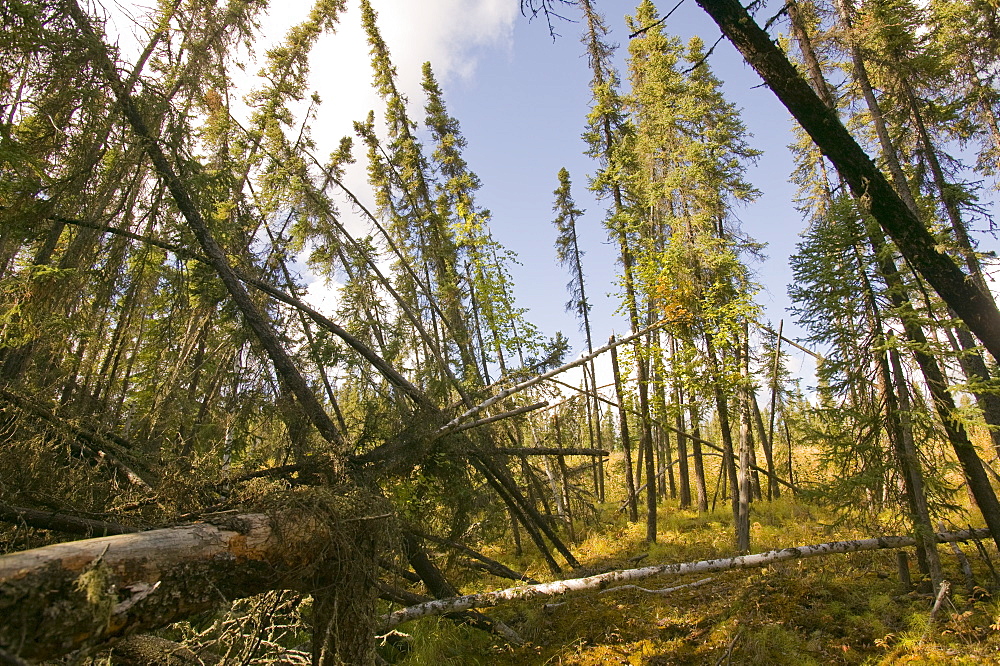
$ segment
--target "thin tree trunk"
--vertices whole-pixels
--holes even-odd
[[[776,497],[780,497],[780,491],[777,490],[778,485],[775,481],[773,450],[768,434],[764,427],[762,416],[755,394],[752,390],[749,395],[751,406],[753,422],[758,436],[762,444],[767,469],[768,485],[767,497],[769,501]]]
[[[741,383],[740,390],[740,443],[738,473],[738,507],[735,526],[737,552],[744,553],[750,552],[750,503],[751,499],[750,476],[750,452],[752,444],[751,435],[749,383],[749,340],[747,324],[744,321],[743,340],[737,343],[741,347],[740,362]]]
[[[675,389],[676,410],[675,415],[675,426],[677,430],[678,444],[678,459],[679,493],[680,508],[691,508],[691,496],[690,477],[688,459],[687,436],[684,429],[683,396],[682,390],[678,385]]]
[[[782,421],[785,433],[787,446],[787,452],[788,474],[789,482],[792,486],[792,490],[793,494],[797,494],[794,484],[793,454],[793,450],[787,418],[783,418]]]
[[[942,576],[940,560],[936,545],[930,536],[933,532],[919,455],[913,436],[909,390],[909,383],[903,371],[899,352],[893,347],[889,348],[889,358],[895,382],[901,439],[901,453],[906,462],[903,470],[911,479],[915,513],[914,524],[918,546],[918,555],[923,550],[930,579],[932,592],[936,592],[942,582]]]
[[[570,541],[575,541],[571,503],[570,484],[565,457],[564,455],[557,456],[560,473],[564,512],[563,518],[566,524]],[[557,447],[563,449],[563,441],[560,423],[558,415],[554,415],[553,420],[556,435]]]
[[[626,488],[628,495],[629,521],[638,522],[638,513],[636,493],[636,484],[633,473],[631,445],[629,433],[627,413],[624,406],[625,404],[616,346],[612,346],[611,351],[612,368],[617,399],[619,407],[619,423],[624,455]],[[615,337],[611,336],[609,343],[614,345]]]
[[[698,510],[702,514],[708,512],[708,499],[703,457],[700,439],[700,424],[697,408],[692,402],[689,408],[689,415],[691,424],[692,442],[692,452],[695,476],[696,499]]]
[[[919,496],[918,492],[923,492],[923,485],[917,461],[908,454],[906,443],[908,437],[912,444],[912,432],[907,433],[897,394],[893,389],[894,384],[888,357],[885,327],[874,292],[863,267],[859,276],[862,281],[867,314],[875,342],[874,357],[878,372],[875,384],[885,406],[884,425],[904,483],[904,490],[915,538],[918,542],[917,557],[921,571],[927,575],[935,571],[940,575],[939,567],[934,567],[936,552],[930,553],[931,544],[926,541],[926,537],[932,530],[926,503],[926,496]],[[860,265],[864,266],[859,248],[855,245],[854,251]],[[881,260],[880,265],[885,266],[886,260]],[[892,284],[892,278],[887,281]]]
[[[721,370],[711,334],[705,333],[706,352],[712,377],[712,386],[715,399],[724,451],[722,465],[719,472],[722,477],[723,494],[726,494],[726,482],[728,481],[729,492],[734,520],[734,524],[739,524],[740,516],[739,487],[733,441],[729,415],[729,406],[721,384]]]
[[[776,409],[776,401],[778,390],[778,381],[780,362],[780,353],[782,338],[783,320],[780,320],[775,345],[775,354],[772,371],[769,423],[768,431],[766,439],[768,448],[765,452],[767,458],[769,482],[768,487],[768,499],[780,498],[780,484],[774,483],[775,471],[773,462],[774,444],[774,428]]]

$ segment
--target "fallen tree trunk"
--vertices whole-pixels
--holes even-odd
[[[50,410],[24,397],[5,389],[0,388],[0,399],[47,424],[65,438],[73,449],[94,462],[105,466],[120,473],[133,484],[147,491],[153,492],[153,474],[147,470],[140,473],[134,460],[129,464],[123,461],[123,454],[128,454],[121,447],[105,436],[69,422],[59,417]]]
[[[493,607],[503,602],[555,596],[567,593],[606,588],[613,583],[640,580],[661,575],[678,575],[735,569],[759,567],[782,561],[834,554],[909,547],[916,545],[915,538],[902,536],[888,536],[854,541],[842,541],[796,547],[728,558],[672,564],[609,572],[584,578],[564,580],[431,601],[395,611],[383,617],[380,632],[386,632],[403,623],[425,617],[474,608]],[[938,542],[954,542],[990,536],[987,529],[935,534]]]
[[[334,544],[345,541],[320,516],[289,512],[277,517],[260,514],[234,515],[223,520],[57,544],[0,556],[0,649],[28,660],[52,659],[81,648],[98,647],[127,634],[160,627],[239,598],[274,589],[306,589],[317,564],[338,556]]]

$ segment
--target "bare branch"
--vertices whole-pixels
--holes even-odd
[[[435,435],[443,436],[457,430],[460,423],[501,400],[575,367],[586,364],[593,359],[613,348],[632,341],[666,324],[668,320],[661,320],[629,336],[600,348],[588,355],[582,356],[574,361],[537,376],[504,390],[455,418],[440,429]]]

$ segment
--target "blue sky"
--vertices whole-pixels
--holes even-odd
[[[474,77],[452,81],[445,92],[452,112],[460,120],[468,142],[467,160],[483,181],[479,202],[492,211],[495,237],[519,254],[522,264],[515,272],[519,303],[531,309],[531,319],[549,335],[560,329],[581,349],[584,343],[573,316],[563,312],[568,276],[555,262],[552,203],[558,169],[565,166],[573,177],[575,202],[587,211],[577,227],[586,253],[584,260],[597,340],[606,339],[612,329],[627,330],[626,321],[613,315],[618,305],[615,285],[617,250],[608,240],[603,224],[605,206],[587,191],[587,176],[594,172],[594,164],[583,152],[586,146],[581,138],[590,101],[589,88],[590,73],[580,40],[581,23],[560,23],[555,26],[561,36],[553,43],[544,21],[520,18],[514,26],[510,49],[495,49],[480,61]],[[793,165],[785,145],[792,142],[790,116],[725,40],[714,51],[710,62],[729,99],[743,108],[743,119],[753,137],[750,144],[765,152],[748,177],[763,194],[755,203],[736,210],[746,232],[767,245],[768,260],[751,265],[764,288],[758,299],[770,320],[788,319],[785,287],[792,277],[787,262],[803,225],[791,202],[795,188],[786,181]],[[687,1],[671,17],[664,27],[684,40],[697,33],[710,46],[720,33],[694,2]],[[635,9],[632,2],[606,0],[597,4],[611,27],[613,41],[619,44],[619,59],[624,67],[628,33],[623,16]]]

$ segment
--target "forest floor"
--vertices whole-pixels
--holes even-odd
[[[485,611],[508,624],[526,640],[525,646],[512,647],[487,634],[435,617],[398,627],[413,638],[406,656],[385,647],[382,654],[395,664],[459,665],[540,664],[588,665],[607,664],[925,664],[1000,664],[1000,592],[995,575],[974,544],[960,544],[972,566],[978,586],[972,592],[949,545],[939,546],[945,576],[953,591],[931,624],[932,595],[920,592],[916,565],[913,588],[902,589],[898,577],[895,551],[840,554],[712,575],[709,583],[660,596],[634,589],[579,593],[549,600],[505,604]],[[630,523],[609,502],[572,547],[583,567],[568,577],[579,577],[611,570],[733,556],[733,525],[728,506],[720,501],[713,513],[680,510],[670,500],[659,512],[658,542],[646,544],[644,522]],[[789,496],[772,502],[755,502],[752,511],[752,552],[884,535],[854,524],[836,523],[824,509]],[[499,544],[488,554],[543,581],[552,578],[538,557],[504,557],[505,546]],[[706,574],[655,578],[638,583],[641,587],[660,590],[707,578]],[[994,547],[986,543],[994,567],[1000,568]],[[648,553],[638,566],[629,559]]]

